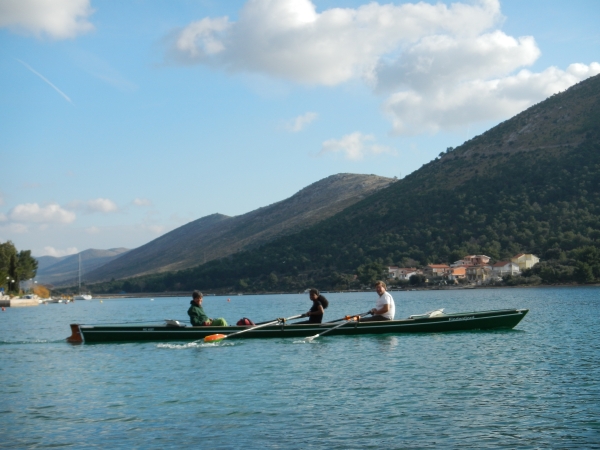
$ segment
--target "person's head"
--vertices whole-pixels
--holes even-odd
[[[192,297],[194,302],[199,305],[202,303],[203,295],[202,293],[196,290],[194,292],[193,290]]]
[[[375,289],[378,294],[381,295],[386,291],[386,284],[382,281],[380,280],[375,283]]]
[[[313,288],[309,290],[309,296],[312,301],[319,301],[324,309],[326,309],[327,308],[329,303],[327,299],[321,295],[319,291],[318,290]]]

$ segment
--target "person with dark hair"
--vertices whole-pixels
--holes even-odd
[[[190,307],[188,310],[188,314],[190,318],[192,326],[227,326],[227,322],[222,318],[211,319],[207,316],[202,307],[203,294],[197,290],[192,293],[192,300],[190,303]]]
[[[360,318],[360,322],[377,321],[385,321],[394,319],[395,311],[395,304],[391,295],[386,290],[386,284],[382,281],[377,281],[375,284],[375,290],[379,296],[376,303],[376,307],[368,311],[373,315],[370,317]]]
[[[329,303],[327,299],[322,295],[320,294],[318,290],[313,288],[309,290],[309,297],[313,304],[311,308],[304,316],[308,316],[309,319],[306,321],[294,323],[297,324],[304,324],[321,323],[323,318],[324,313],[324,309],[328,307]]]

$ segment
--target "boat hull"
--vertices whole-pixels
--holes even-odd
[[[327,336],[382,334],[422,333],[431,333],[474,330],[513,329],[530,310],[524,309],[506,309],[501,310],[473,312],[450,314],[439,317],[407,319],[378,322],[350,322],[329,332]],[[71,324],[72,334],[67,340],[74,343],[161,341],[191,341],[203,339],[207,336],[215,334],[230,334],[249,328],[236,326],[224,327],[193,327],[189,326],[183,327],[164,325],[87,325]],[[234,336],[230,339],[267,338],[303,338],[323,333],[341,322],[330,322],[321,324],[289,325],[271,325]]]

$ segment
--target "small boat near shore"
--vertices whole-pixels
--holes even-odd
[[[503,309],[497,310],[445,314],[440,310],[430,313],[410,316],[409,318],[391,321],[371,322],[349,321],[340,327],[341,320],[319,324],[289,324],[284,321],[279,324],[266,326],[240,334],[231,339],[252,338],[303,338],[318,334],[324,334],[327,330],[332,329],[329,336],[382,334],[426,333],[451,332],[473,330],[512,329],[525,317],[529,309]],[[236,326],[220,327],[206,326],[192,327],[173,320],[167,320],[163,324],[135,324],[96,325],[70,324],[72,334],[66,341],[73,343],[130,342],[149,341],[196,341],[215,334],[231,334],[249,328],[245,326]]]
[[[79,254],[78,277],[78,294],[77,294],[73,296],[73,300],[80,300],[78,301],[84,300],[88,301],[93,299],[91,298],[93,298],[91,294],[82,294],[81,291],[81,277],[82,275],[81,254]]]

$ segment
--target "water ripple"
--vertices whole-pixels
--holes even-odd
[[[435,448],[600,448],[600,332],[595,322],[600,311],[599,288],[567,289],[525,289],[393,293],[402,316],[442,307],[455,311],[517,306],[532,309],[517,330],[507,331],[445,333],[398,336],[328,336],[311,341],[288,339],[225,341],[218,343],[134,343],[71,346],[65,343],[69,323],[120,320],[149,320],[158,317],[179,317],[187,306],[183,299],[158,299],[140,310],[138,300],[75,303],[67,308],[32,308],[12,310],[0,316],[0,375],[4,381],[0,394],[0,448],[174,448],[188,445],[219,449],[247,448],[326,449]],[[307,309],[306,295],[292,296],[244,297],[243,301],[208,297],[206,307],[233,322],[250,313],[257,322]],[[331,295],[330,318],[364,310],[374,302],[373,294]]]

